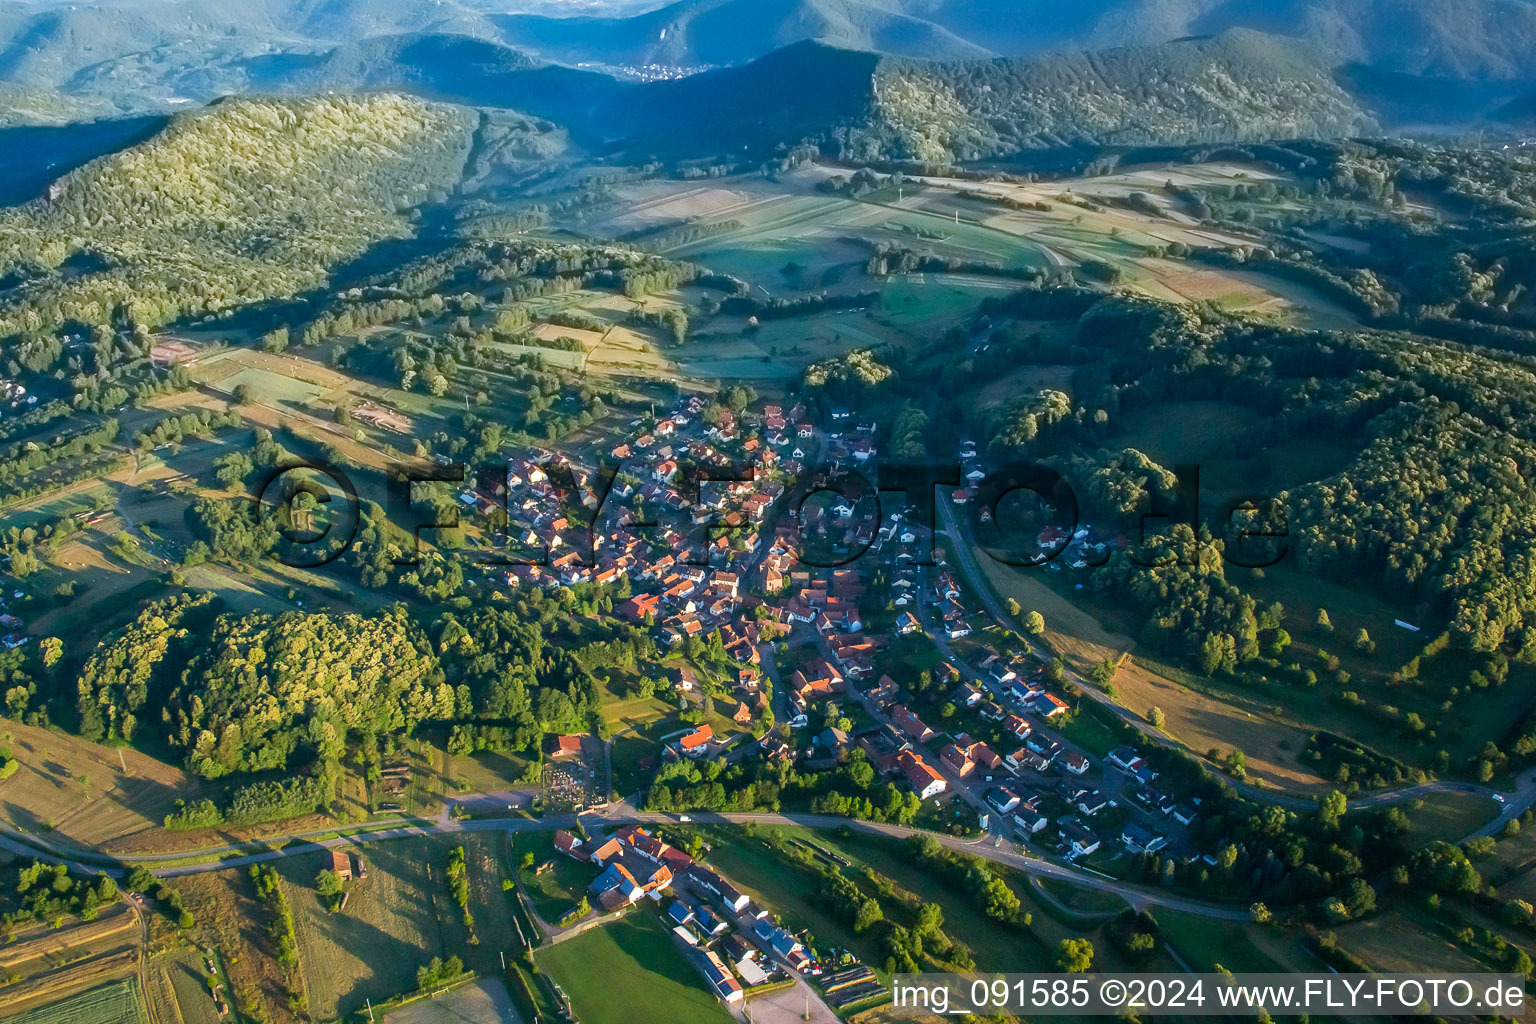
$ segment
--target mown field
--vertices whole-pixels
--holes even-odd
[[[8,722],[9,746],[22,763],[17,773],[0,784],[0,803],[10,824],[36,834],[48,834],[51,840],[113,849],[132,845],[134,839],[159,827],[177,798],[197,799],[202,793],[202,785],[178,769],[129,748],[110,748],[59,732]]]
[[[519,1024],[519,1017],[504,984],[494,978],[485,978],[458,987],[438,998],[420,1000],[391,1011],[381,1018],[387,1024],[462,1024],[467,1021],[476,1024]]]
[[[577,938],[540,950],[535,957],[540,966],[570,999],[575,1016],[585,1024],[635,1024],[637,1011],[643,1006],[646,1020],[703,1023],[732,1020],[679,949],[679,943],[663,925],[659,916],[649,906],[640,906],[619,919],[581,934]]]
[[[399,840],[361,846],[368,877],[351,882],[345,911],[329,914],[314,891],[314,878],[322,865],[322,855],[282,860],[281,870],[294,911],[300,959],[312,1011],[323,1020],[346,1015],[363,1006],[364,998],[380,1001],[415,988],[415,971],[435,956],[459,955],[471,970],[499,970],[499,951],[513,949],[515,941],[508,895],[500,889],[504,871],[499,834],[469,835]],[[463,844],[470,869],[471,903],[479,945],[471,945],[459,908],[449,894],[445,874],[450,849]]]
[[[88,990],[64,1000],[9,1016],[0,1010],[0,1015],[11,1024],[150,1024],[136,978],[131,978]]]

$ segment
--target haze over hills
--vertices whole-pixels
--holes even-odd
[[[593,151],[673,158],[730,154],[756,156],[805,141],[852,159],[896,159],[934,163],[1002,157],[1021,150],[1073,144],[1234,141],[1303,135],[1349,135],[1374,126],[1371,120],[1334,81],[1327,67],[1287,41],[1239,30],[1216,38],[1049,57],[922,62],[809,43],[794,44],[744,66],[718,69],[674,80],[635,83],[588,71],[541,63],[497,44],[444,35],[408,35],[372,39],[339,48],[321,59],[250,62],[262,91],[301,95],[330,90],[393,89],[479,106],[508,108],[558,122]]]
[[[0,1],[0,87],[6,124],[44,124],[174,109],[227,96],[343,89],[399,89],[473,104],[508,107],[560,121],[606,145],[626,139],[645,148],[653,135],[673,149],[722,129],[731,146],[832,135],[902,153],[977,152],[1075,141],[1145,140],[1168,128],[1176,140],[1344,130],[1367,123],[1469,125],[1500,111],[1523,118],[1536,77],[1525,70],[1523,55],[1536,49],[1536,0],[1259,0],[1092,0],[1072,6],[1041,0],[686,0],[658,7],[531,0],[530,11],[498,14],[471,0],[258,0],[237,6],[206,0],[146,0],[67,5]],[[931,75],[874,61],[876,57],[943,62]],[[715,73],[690,86],[642,88],[642,80]],[[1172,71],[1134,55],[1171,45]],[[953,67],[985,59],[1006,60],[983,73]],[[966,88],[979,73],[999,93]],[[1149,109],[1132,113],[1145,94],[1161,97]],[[939,143],[921,121],[939,117]],[[874,87],[879,76],[894,76],[885,95]]]

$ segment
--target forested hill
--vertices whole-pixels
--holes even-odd
[[[1005,156],[1024,150],[1067,144],[1240,141],[1280,137],[1340,137],[1369,131],[1375,124],[1334,81],[1327,67],[1284,40],[1244,31],[1207,39],[1049,58],[920,63],[806,44],[787,48],[749,65],[626,90],[596,109],[590,131],[629,131],[632,147],[712,146],[720,152],[809,139],[853,159],[900,159],[939,163]]]
[[[633,87],[601,74],[539,62],[520,52],[498,44],[458,35],[414,33],[370,38],[343,45],[314,60],[250,63],[250,76],[264,91],[306,96],[328,91],[397,90],[469,105],[514,108],[565,123],[584,124],[593,108],[612,96]]]
[[[1333,79],[1326,66],[1282,39],[1236,30],[1215,38],[1029,60],[999,60],[936,64],[891,60],[883,62],[875,85],[875,118],[847,134],[854,152],[931,161],[979,159],[1058,145],[1239,141],[1274,137],[1348,137],[1374,125]]]
[[[1280,137],[1335,137],[1359,134],[1375,127],[1322,63],[1284,39],[1236,30],[1211,38],[1058,57],[920,62],[806,42],[786,47],[748,64],[650,83],[624,82],[593,72],[547,64],[495,43],[448,35],[418,34],[374,38],[337,48],[321,58],[266,67],[259,80],[264,89],[295,94],[380,88],[406,90],[439,100],[508,108],[557,122],[595,151],[667,158],[766,153],[807,140],[849,158],[918,160],[933,163],[1002,157],[1024,150],[1067,144],[1228,142]]]
[[[59,345],[54,329],[65,321],[107,326],[129,319],[152,327],[184,315],[213,311],[318,287],[336,263],[357,256],[378,239],[404,235],[410,230],[406,210],[459,180],[477,121],[471,111],[393,94],[286,101],[231,100],[176,119],[150,140],[90,162],[55,182],[45,196],[0,214],[0,337],[21,336],[24,361],[29,347]]]

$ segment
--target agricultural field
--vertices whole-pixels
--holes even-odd
[[[650,1020],[706,1023],[733,1019],[704,984],[703,978],[684,957],[677,941],[649,907],[642,906],[607,924],[588,930],[575,938],[540,950],[535,956],[541,968],[567,994],[576,1017],[585,1024],[633,1024],[636,1007],[645,1007]]]
[[[0,947],[0,976],[9,976],[14,973],[30,975],[45,972],[86,956],[137,944],[140,932],[137,916],[124,904],[105,911],[96,921],[75,924],[61,929],[39,927],[10,933],[8,943]]]
[[[125,1021],[148,1024],[136,978],[110,986],[105,983],[119,980],[134,970],[140,957],[137,949],[96,957],[63,967],[46,974],[11,983],[0,990],[0,1013],[6,1020],[29,1019],[29,1024],[47,1024],[55,1020],[68,1024]],[[87,994],[81,1003],[75,1003],[81,992]]]
[[[461,836],[387,841],[359,847],[353,853],[364,858],[368,875],[350,882],[346,908],[329,914],[314,891],[314,877],[322,866],[322,856],[289,858],[278,863],[295,916],[300,961],[312,1010],[324,1019],[351,1014],[367,997],[378,1002],[415,988],[415,971],[434,956],[460,955],[470,970],[499,970],[498,952],[515,947],[509,896],[500,889],[504,871],[501,836],[493,834],[466,834]],[[448,892],[445,871],[450,849],[463,844],[470,869],[471,903],[479,945],[471,945],[459,908]]]
[[[130,748],[107,748],[61,732],[6,722],[7,744],[22,763],[16,774],[0,783],[0,797],[7,821],[15,827],[60,841],[112,851],[133,848],[137,839],[158,829],[177,798],[196,799],[202,795],[203,785],[180,770]]]
[[[391,1011],[380,1018],[385,1024],[457,1024],[472,1021],[476,1024],[522,1024],[504,984],[493,978],[486,978],[456,987],[440,997],[418,1000]]]
[[[132,978],[95,988],[64,1000],[6,1017],[8,1024],[149,1024],[149,1018],[136,980]],[[0,1008],[0,1016],[7,1012]]]

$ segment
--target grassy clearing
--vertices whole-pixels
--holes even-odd
[[[1118,420],[1119,432],[1115,442],[1138,450],[1167,468],[1182,463],[1198,463],[1261,422],[1260,416],[1249,408],[1231,403],[1211,401],[1167,402],[1121,414]]]
[[[724,1022],[732,1018],[705,987],[702,977],[684,958],[676,942],[650,908],[642,907],[607,925],[589,930],[572,940],[540,950],[535,956],[541,967],[570,998],[576,1017],[586,1024],[633,1024],[637,1008],[644,1007],[646,1019],[659,1021]]]
[[[1071,380],[1077,368],[1069,365],[1029,365],[1016,368],[993,380],[984,383],[976,394],[975,402],[978,406],[1007,401],[1049,389],[1071,394]]]
[[[1405,806],[1409,821],[1408,840],[1414,846],[1424,845],[1434,840],[1444,840],[1457,843],[1495,818],[1500,811],[1500,805],[1490,799],[1462,793],[1431,793]]]

